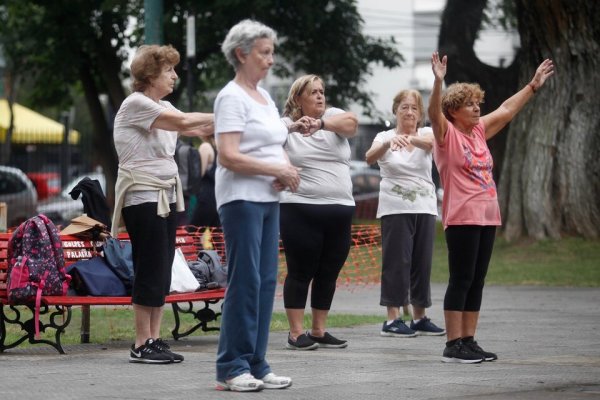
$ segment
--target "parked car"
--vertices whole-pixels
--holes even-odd
[[[61,185],[60,175],[56,172],[28,172],[27,176],[32,182],[37,190],[38,198],[40,201],[54,196],[60,193]]]
[[[377,211],[379,194],[379,187],[381,179],[380,170],[369,167],[366,163],[355,162],[351,167],[351,176],[353,187],[353,196],[356,204],[354,217],[357,219],[375,219]]]
[[[36,190],[30,179],[20,169],[7,166],[0,166],[0,202],[6,203],[7,207],[7,228],[15,227],[27,219],[36,215],[36,210],[38,199]]]
[[[106,195],[106,179],[103,173],[99,172],[91,172],[79,176],[70,181],[60,194],[52,198],[39,202],[37,211],[46,215],[53,221],[55,225],[59,225],[64,228],[69,224],[72,219],[83,214],[83,203],[81,199],[73,200],[69,193],[84,177],[88,177],[93,180],[97,178],[105,195]]]

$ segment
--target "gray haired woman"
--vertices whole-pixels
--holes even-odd
[[[272,373],[266,355],[278,265],[279,211],[279,191],[285,188],[296,191],[300,181],[297,168],[291,165],[283,148],[288,132],[270,95],[257,84],[265,77],[273,64],[273,56],[276,34],[272,29],[256,21],[244,20],[231,28],[222,45],[222,50],[230,64],[235,68],[235,78],[220,91],[215,101],[215,135],[219,154],[215,182],[215,197],[224,234],[228,264],[228,287],[224,301],[216,365],[217,373],[217,390],[248,391],[286,388],[292,384],[291,378],[278,376]]]

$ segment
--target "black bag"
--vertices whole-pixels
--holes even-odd
[[[78,261],[72,264],[67,268],[67,272],[72,276],[71,286],[78,295],[101,296],[127,296],[127,292],[123,282],[114,273],[107,264],[103,257],[97,256],[90,259]]]
[[[201,174],[201,159],[198,149],[186,142],[180,139],[177,139],[175,155],[173,156],[178,167],[178,171],[181,182],[184,195],[187,196],[198,193],[200,188]]]
[[[104,256],[109,267],[118,278],[123,282],[128,294],[131,294],[133,283],[134,274],[131,242],[127,241],[121,241],[115,238],[111,237],[106,239],[104,246]]]

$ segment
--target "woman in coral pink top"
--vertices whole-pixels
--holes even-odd
[[[434,146],[434,157],[444,189],[442,216],[448,250],[449,282],[444,301],[444,312],[447,335],[446,347],[443,353],[442,362],[474,363],[498,359],[495,354],[483,350],[474,339],[478,321],[484,283],[493,247],[497,225],[501,225],[501,220],[495,184],[492,174],[493,161],[486,142],[498,133],[524,106],[544,84],[547,78],[553,74],[553,62],[548,59],[544,60],[537,69],[531,81],[492,112],[484,116],[480,115],[480,105],[484,98],[484,92],[478,84],[464,83],[453,83],[442,95],[442,85],[447,69],[447,57],[440,58],[435,51],[432,56],[432,68],[435,78],[428,111],[435,139]]]

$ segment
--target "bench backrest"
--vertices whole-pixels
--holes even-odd
[[[200,229],[191,230],[182,227],[177,230],[176,239],[176,246],[180,247],[187,261],[196,260],[198,253],[208,242],[210,246],[218,251],[223,260],[225,260],[223,240],[223,236],[221,230],[214,230],[210,238],[209,242]],[[103,242],[98,242],[80,238],[70,235],[60,235],[63,248],[63,252],[66,266],[83,259],[88,259],[97,254]],[[0,233],[0,299],[7,299],[7,271],[8,267],[7,254],[8,243],[13,233]],[[128,234],[124,233],[117,236],[121,240],[129,240]]]

